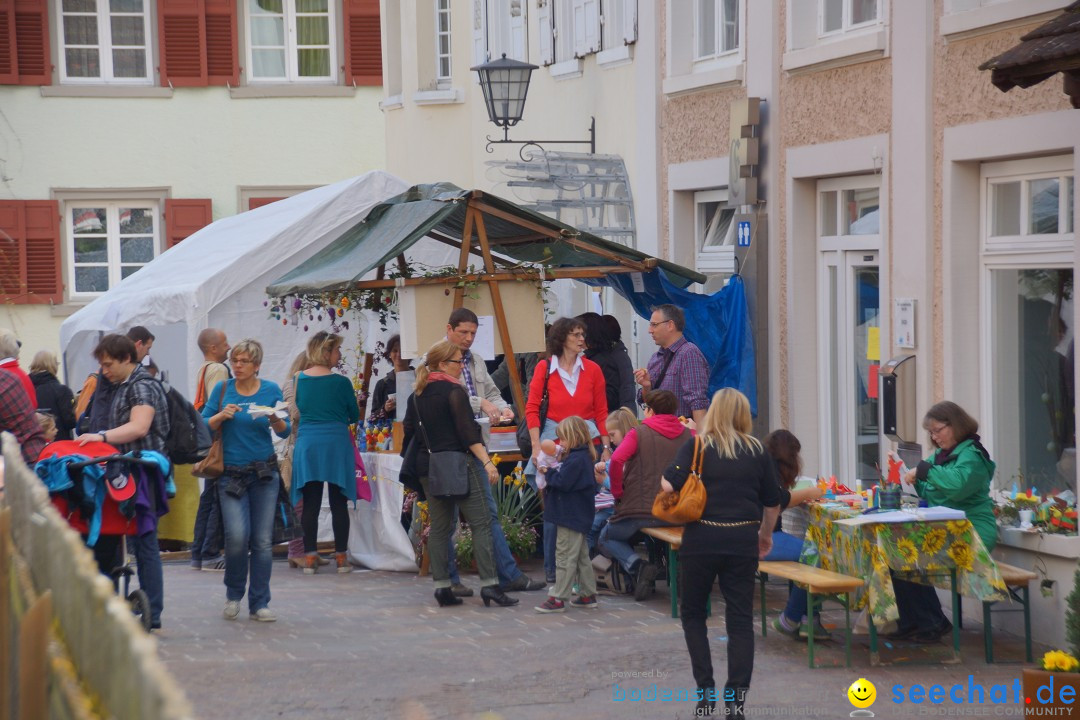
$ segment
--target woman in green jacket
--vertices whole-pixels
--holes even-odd
[[[997,531],[989,489],[996,467],[977,435],[979,423],[954,402],[944,401],[934,405],[924,417],[923,426],[929,433],[931,442],[937,449],[905,477],[905,481],[914,485],[919,496],[926,499],[931,506],[943,506],[964,511],[989,552],[997,541]],[[943,614],[937,593],[932,586],[910,582],[893,577],[893,584],[899,613],[898,630],[889,637],[924,643],[933,643],[952,631],[952,625]]]

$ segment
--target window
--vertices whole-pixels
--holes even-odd
[[[335,13],[331,11],[329,0],[247,0],[249,80],[253,82],[336,82],[337,51],[336,42]]]
[[[694,0],[695,5],[694,26],[695,50],[694,61],[707,60],[738,51],[740,43],[739,22],[739,0]]]
[[[876,23],[879,15],[878,0],[820,0],[819,11],[819,35],[824,36],[842,32]]]
[[[727,206],[728,193],[725,189],[694,192],[695,220],[696,269],[701,272],[710,272],[731,273],[735,271],[734,262],[735,230],[735,209]]]
[[[1025,177],[1006,177],[989,181],[989,231],[988,244],[993,244],[1002,237],[1014,241],[1033,236],[1050,236],[1073,232],[1073,176],[1063,173],[1051,173],[1044,175],[1033,175]]]
[[[880,235],[879,187],[857,187],[845,189],[828,189],[820,192],[820,235],[824,237],[854,235]]]
[[[63,82],[86,83],[149,84],[151,80],[149,0],[59,0],[59,27],[61,55],[61,78]]]
[[[1075,396],[1073,377],[1075,347],[1073,282],[1074,228],[1072,157],[987,163],[983,165],[982,262],[984,269],[984,339],[990,382],[986,384],[993,452],[999,468],[995,482],[996,488],[1035,487],[1044,492],[1075,488],[1076,447]]]
[[[436,16],[435,20],[436,62],[436,81],[438,89],[450,87],[452,79],[451,66],[451,34],[450,11],[450,0],[436,0],[435,7]]]
[[[473,36],[474,48],[473,59],[475,64],[481,64],[500,57],[504,53],[508,58],[525,62],[529,61],[527,46],[526,0],[473,0]]]
[[[154,259],[159,252],[160,236],[158,204],[151,202],[101,202],[71,201],[65,205],[65,219],[70,273],[68,285],[72,299],[103,293]]]

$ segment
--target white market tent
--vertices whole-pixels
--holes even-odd
[[[224,329],[231,343],[250,337],[261,341],[265,352],[261,376],[281,382],[293,358],[303,347],[310,334],[272,318],[264,305],[266,287],[360,223],[372,207],[407,190],[409,184],[387,172],[374,171],[214,222],[192,235],[63,321],[60,332],[68,383],[77,389],[96,365],[91,354],[102,334],[125,331],[136,324],[145,326],[157,337],[150,355],[175,386],[189,398],[194,396],[195,373],[203,358],[197,347],[197,335],[208,326]]]

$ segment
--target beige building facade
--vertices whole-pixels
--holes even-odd
[[[737,250],[744,267],[766,268],[750,289],[765,387],[769,427],[788,427],[801,439],[807,473],[871,480],[893,443],[882,432],[878,374],[890,359],[914,354],[916,438],[924,455],[930,446],[920,418],[935,401],[953,399],[979,420],[981,437],[998,465],[995,487],[1076,491],[1074,329],[1080,317],[1072,297],[1080,112],[1071,108],[1058,76],[1030,89],[1001,93],[977,67],[1059,12],[1067,2],[1031,0],[787,0],[760,2],[666,3],[663,11],[661,127],[663,248],[670,257],[692,266],[730,231],[735,211],[716,204],[729,191],[728,105],[744,97],[762,98],[760,202],[754,209],[761,229],[749,251]],[[1080,552],[1080,538],[1004,532],[996,556],[1029,569],[1040,555],[1058,589],[1049,598],[1033,592],[1035,637],[1049,642],[1063,631],[1063,605]]]

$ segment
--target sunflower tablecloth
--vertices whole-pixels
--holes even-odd
[[[933,521],[914,520],[908,523],[873,523],[855,526],[840,524],[834,521],[859,515],[860,511],[849,507],[810,503],[811,522],[808,526],[800,562],[866,580],[866,586],[855,595],[855,609],[869,608],[874,621],[879,626],[898,617],[890,570],[935,573],[929,576],[913,575],[910,580],[929,583],[949,591],[949,570],[956,567],[958,591],[961,595],[987,601],[1007,600],[1007,591],[995,563],[969,520]]]

